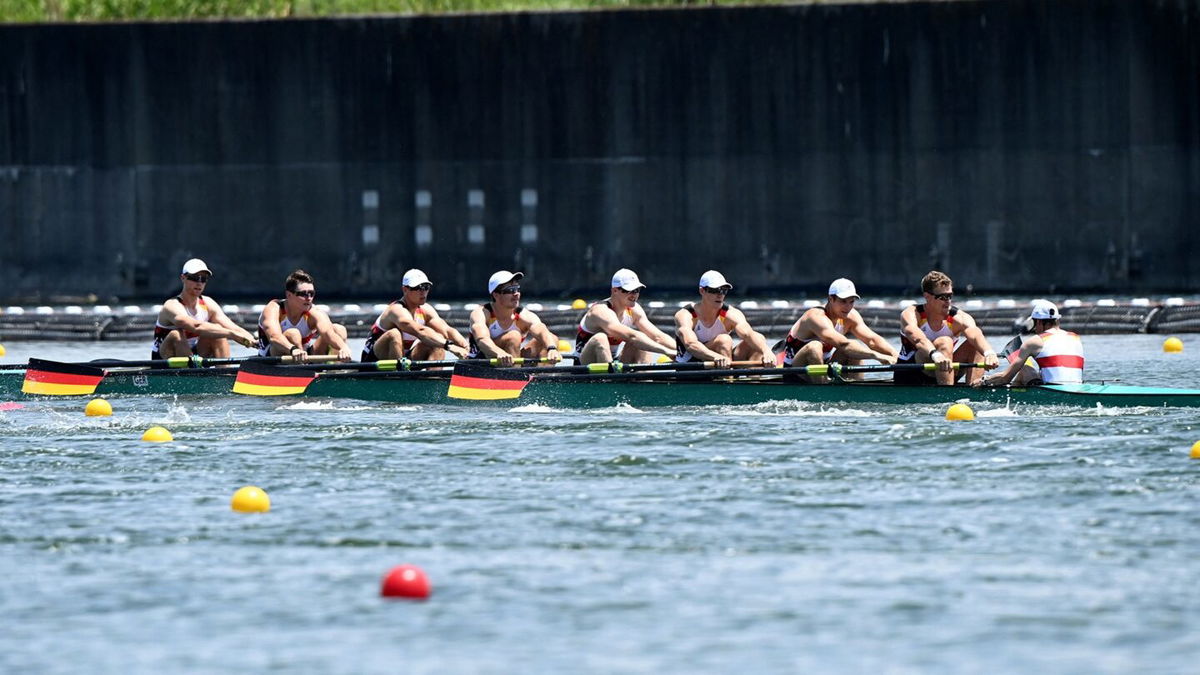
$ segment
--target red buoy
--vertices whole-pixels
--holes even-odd
[[[384,577],[380,594],[384,597],[395,597],[419,599],[425,599],[429,597],[431,590],[430,584],[425,572],[415,565],[406,564],[393,567]]]

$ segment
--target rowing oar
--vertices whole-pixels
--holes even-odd
[[[334,363],[310,366],[306,364],[276,365],[251,362],[241,365],[232,389],[234,393],[259,396],[296,395],[303,393],[317,377],[359,376],[359,372],[343,372],[348,371],[363,371],[385,374],[390,377],[444,377],[446,372],[433,369],[438,366],[447,366],[458,363],[468,363],[487,367],[500,365],[498,359],[478,359],[414,361],[407,359],[357,363]],[[518,364],[550,362],[547,358],[530,359],[518,358],[513,361]],[[341,373],[323,373],[319,371],[344,371]]]
[[[191,357],[173,357],[165,359],[141,360],[100,359],[87,362],[72,362],[68,365],[77,365],[108,369],[115,368],[163,369],[178,369],[238,365],[248,362],[273,363],[291,363],[295,360],[293,356],[264,357],[258,356],[234,358],[208,358],[193,356]],[[315,355],[307,357],[307,363],[336,361],[336,355]],[[26,370],[30,364],[0,364],[0,370]],[[40,359],[30,359],[31,363],[36,361],[42,364],[51,363],[59,364],[64,362],[51,361]]]
[[[192,361],[187,356],[174,359],[154,361],[121,361],[109,360],[86,363],[66,363],[41,359],[31,358],[26,366],[22,390],[25,394],[50,395],[87,395],[92,394],[108,372],[136,372],[140,370],[163,368],[159,364],[165,361]],[[276,357],[250,357],[243,359],[207,359],[201,361],[208,366],[227,364],[242,364],[256,362],[292,363],[295,359],[290,356]],[[309,356],[309,360],[330,361],[337,356]],[[165,367],[186,368],[186,364]]]

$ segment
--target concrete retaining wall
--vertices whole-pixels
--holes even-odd
[[[852,276],[864,290],[909,294],[927,269],[943,268],[964,288],[1025,292],[1195,290],[1200,200],[1200,3],[1196,0],[987,1],[512,14],[290,21],[0,27],[0,294],[8,302],[70,296],[161,298],[175,289],[179,263],[196,254],[216,268],[222,298],[269,298],[295,266],[314,272],[323,297],[392,298],[404,268],[420,265],[435,281],[441,298],[479,296],[495,268],[522,269],[541,294],[601,295],[615,267],[632,266],[657,290],[687,290],[707,267],[720,268],[742,292],[792,289],[809,295],[837,276]]]

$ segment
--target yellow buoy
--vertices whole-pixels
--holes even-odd
[[[85,408],[85,415],[90,417],[97,416],[108,416],[112,415],[112,407],[110,403],[102,398],[98,398],[90,401]]]
[[[142,441],[157,442],[168,442],[173,441],[173,437],[169,431],[163,427],[159,426],[153,426],[146,430],[142,436]]]
[[[666,355],[662,355],[660,354],[657,359],[657,363],[668,363],[672,360]]]
[[[572,308],[576,310],[582,310],[587,308],[587,304],[585,300],[581,299],[575,299],[572,304]]]
[[[4,357],[6,354],[6,350],[2,344],[0,344],[0,357]]]
[[[950,420],[974,420],[975,416],[973,410],[965,404],[957,403],[948,408],[945,415],[945,419]]]
[[[1165,353],[1179,353],[1183,351],[1183,343],[1178,337],[1168,337],[1163,343],[1162,348]]]
[[[270,500],[267,494],[261,489],[255,486],[244,486],[236,491],[233,496],[231,502],[231,508],[235,511],[243,513],[266,512],[270,510]]]
[[[1196,441],[1193,445],[1190,452],[1190,457],[1194,459],[1200,459],[1200,441]]]
[[[573,346],[568,340],[564,339],[560,339],[557,345],[557,349],[560,353],[564,353],[572,351]]]

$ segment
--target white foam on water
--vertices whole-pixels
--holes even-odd
[[[526,404],[510,409],[509,412],[532,413],[536,414],[555,413],[563,412],[559,409],[541,404]]]
[[[279,406],[276,410],[300,410],[323,411],[338,411],[338,412],[371,410],[376,408],[364,405],[340,406],[334,401],[300,401],[292,404]],[[418,410],[418,408],[413,406],[405,406],[407,407],[389,408],[389,410]]]
[[[1009,407],[1003,408],[979,411],[976,415],[977,418],[1010,417],[1020,417],[1015,410]]]
[[[878,414],[861,409],[828,407],[807,402],[791,400],[792,401],[774,401],[759,403],[749,407],[741,406],[732,406],[724,411],[727,416],[784,416],[807,417],[874,417]]]

